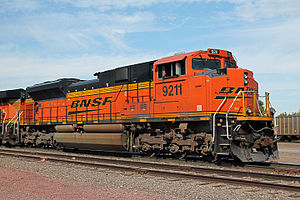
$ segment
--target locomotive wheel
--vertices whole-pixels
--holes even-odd
[[[204,158],[203,159],[208,162],[210,163],[214,163],[218,162],[219,159],[215,156],[213,155],[207,155],[202,157]]]
[[[187,156],[187,152],[181,153],[183,152],[179,152],[172,154],[176,159],[180,159],[181,160],[186,158]]]

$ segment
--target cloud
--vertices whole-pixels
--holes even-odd
[[[57,3],[64,3],[69,4],[75,7],[82,8],[96,8],[103,11],[106,10],[113,9],[111,8],[118,9],[123,9],[127,7],[137,7],[148,6],[158,1],[154,0],[149,0],[145,1],[135,0],[100,0],[102,1],[88,0],[83,1],[81,0],[56,0]]]
[[[70,6],[84,10],[92,9],[93,10],[97,10],[102,12],[110,10],[123,10],[127,8],[144,8],[159,4],[164,4],[185,3],[189,4],[196,3],[228,3],[235,5],[235,12],[227,13],[233,16],[238,16],[244,20],[253,21],[260,20],[258,19],[272,18],[280,16],[288,16],[299,15],[300,3],[298,0],[228,0],[148,0],[144,1],[138,0],[46,0],[42,1],[36,0],[2,0],[0,3],[0,13],[8,12],[27,11],[32,11],[37,10],[41,8],[50,8],[52,4],[56,4],[57,9],[64,9],[65,5]]]
[[[1,0],[0,3],[0,15],[1,13],[10,12],[27,11],[32,11],[37,9],[40,7],[38,2],[35,0]]]
[[[299,12],[300,8],[300,1],[298,0],[287,0],[289,1],[283,0],[224,0],[236,5],[236,8],[234,13],[230,13],[231,17],[237,16],[244,20],[254,22],[263,19],[263,20],[272,18],[283,17],[299,16],[300,14]]]
[[[91,0],[83,0],[85,1],[79,0],[56,0],[56,2],[69,4],[75,7],[82,8],[94,8],[98,9],[102,11],[113,9],[124,9],[130,7],[141,8],[150,6],[155,4],[174,3],[180,2],[187,3],[202,2],[206,0],[144,0],[146,1],[140,0],[103,0],[99,1]]]
[[[10,20],[0,23],[3,29],[0,33],[0,42],[7,44],[1,46],[0,51],[5,52],[4,46],[8,48],[7,51],[12,50],[11,46],[13,46],[16,42],[22,49],[22,43],[25,41],[30,42],[34,45],[42,47],[44,53],[77,53],[81,51],[95,51],[95,49],[106,49],[110,48],[111,51],[120,50],[131,51],[132,49],[124,41],[124,36],[128,33],[132,33],[152,31],[156,30],[155,23],[155,16],[150,12],[134,12],[130,14],[109,13],[109,14],[90,11],[91,12],[61,13],[50,13],[34,14],[27,16],[22,16],[14,20],[13,25]],[[23,48],[28,48],[26,43]]]
[[[163,57],[157,53],[149,52],[147,53],[142,53],[130,55],[102,55],[104,56],[83,55],[79,57],[63,58],[41,58],[34,56],[22,55],[0,56],[1,63],[0,86],[0,91],[3,90],[15,88],[25,88],[34,84],[50,80],[55,80],[59,78],[69,78],[73,77],[83,79],[93,79],[93,73],[127,65],[148,61]]]
[[[228,2],[236,5],[236,15],[250,21],[265,18],[273,18],[273,17],[299,14],[300,2],[297,0],[241,0],[148,0],[144,1],[138,0],[103,0],[99,1],[91,0],[56,0],[57,3],[62,3],[69,4],[75,7],[82,8],[96,8],[103,11],[113,9],[124,9],[130,7],[140,8],[147,7],[157,4],[176,3],[200,3],[198,2],[207,3],[217,3]]]
[[[0,13],[8,12],[27,11],[32,11],[40,9],[38,8],[46,7],[52,4],[56,4],[58,9],[63,9],[64,5],[68,5],[77,8],[85,10],[90,9],[97,10],[102,12],[110,10],[123,10],[127,8],[142,8],[151,6],[157,4],[171,3],[180,2],[185,3],[204,2],[210,0],[148,0],[144,1],[140,0],[45,0],[41,1],[37,0],[2,0],[0,3]],[[220,0],[215,0],[218,1]]]
[[[249,68],[249,67],[259,73],[268,73],[271,71],[274,73],[299,73],[299,67],[300,49],[298,48],[300,45],[298,38],[300,34],[300,28],[298,25],[300,22],[300,19],[293,19],[286,21],[270,24],[263,26],[260,25],[249,28],[244,28],[227,33],[236,39],[235,51],[238,52],[239,64],[244,67]]]

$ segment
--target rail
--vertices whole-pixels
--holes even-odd
[[[4,112],[5,114],[2,124],[2,137],[4,134],[4,130],[5,122],[7,114],[5,111],[6,110],[3,110],[3,114]]]
[[[120,112],[112,112],[112,106],[109,104],[106,112],[103,112],[104,108],[97,108],[90,111],[87,107],[83,108],[71,108],[71,106],[44,107],[39,109],[37,113],[34,109],[28,109],[20,110],[24,113],[20,119],[21,124],[28,123],[56,123],[77,122],[107,120],[116,119],[120,117]]]
[[[278,137],[278,129],[277,131],[278,127],[277,122],[276,121],[278,120],[274,119],[274,136],[276,140]]]
[[[256,105],[258,109],[260,116],[263,116],[263,112],[262,114],[259,104],[259,101],[256,101]]]
[[[248,116],[252,116],[256,117],[257,115],[256,109],[257,111],[258,109],[260,116],[264,116],[263,115],[259,107],[259,105],[257,99],[258,96],[257,91],[252,91],[254,90],[249,91],[245,90],[246,91],[239,91],[236,95],[234,99],[226,113],[226,135],[228,140],[232,140],[232,139],[229,134],[229,127],[228,116],[231,109],[234,104],[239,96],[240,95],[242,94],[242,100],[243,108],[242,106],[243,111],[242,114],[244,117]],[[252,103],[253,108],[253,112],[249,113],[247,113],[246,104],[245,105],[246,94],[251,95],[252,95],[253,101],[253,105]],[[269,93],[267,92],[265,92],[265,103],[266,107],[265,114],[266,112],[266,117],[271,117],[271,111],[269,99]],[[236,127],[236,129],[240,128],[241,127]],[[275,137],[277,137],[276,135]]]
[[[116,120],[122,118],[122,113],[114,109],[116,104],[116,100],[119,96],[117,95],[115,99],[106,103],[105,107],[100,105],[94,107],[82,105],[84,106],[80,107],[80,106],[73,108],[72,105],[49,106],[45,107],[36,107],[36,106],[28,108],[28,107],[20,110],[23,114],[20,119],[20,124],[38,124],[61,123],[66,123],[70,122],[74,123],[79,122],[91,122],[103,120],[104,121]],[[150,102],[149,95],[139,95],[139,102],[137,101],[137,97],[130,97],[129,101],[133,103],[141,103],[141,104]],[[123,86],[122,90],[125,88]],[[180,105],[181,109],[183,107]],[[138,109],[138,107],[135,108]],[[150,107],[147,108],[150,109]]]
[[[266,113],[267,117],[270,117],[271,115],[270,104],[269,97],[269,93],[267,92],[265,92],[265,99],[266,109]]]
[[[16,118],[14,117],[17,117],[19,111],[17,109],[15,116],[9,121],[5,127],[5,132],[8,132],[8,127],[11,122]]]
[[[228,140],[232,140],[232,139],[229,135],[229,126],[228,119],[228,115],[233,105],[238,97],[241,93],[243,91],[239,91],[235,98],[234,99],[228,110],[226,114],[226,135]],[[243,105],[244,107],[244,102]]]
[[[20,112],[19,112],[17,117],[15,121],[14,122],[13,135],[17,135],[18,142],[20,140],[20,136],[19,125],[20,116],[22,115],[23,111],[22,111]],[[16,122],[17,124],[17,134],[15,133],[16,127]]]
[[[228,97],[225,97],[217,109],[213,116],[213,140],[214,142],[215,134],[215,129],[216,125],[215,122],[215,118],[218,111],[219,113],[219,111],[223,105],[227,98]]]

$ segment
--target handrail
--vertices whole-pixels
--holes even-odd
[[[232,140],[233,139],[229,137],[229,131],[228,116],[229,112],[235,102],[237,98],[241,93],[243,91],[239,91],[233,101],[226,114],[226,135],[228,140]]]
[[[7,129],[8,125],[12,122],[17,115],[19,111],[17,110],[16,114],[8,123],[5,128],[6,133],[8,130]]]
[[[14,122],[13,136],[14,134],[15,136],[15,127],[16,123],[19,124],[19,120],[20,116],[22,113],[23,112],[18,112],[18,115]]]
[[[13,125],[14,123],[13,128],[13,135],[15,135],[15,125],[18,119],[18,115],[16,118],[16,120],[15,118]]]
[[[278,133],[278,126],[276,122],[276,120],[278,119],[274,118],[274,135],[275,139],[277,139]]]
[[[259,103],[259,101],[256,101],[258,110],[259,110],[260,116],[264,116],[263,115],[260,108]]]
[[[253,95],[253,116],[256,116],[256,107],[259,110],[260,116],[264,116],[263,115],[259,107],[259,106],[258,102],[256,98],[257,96],[257,92],[255,91],[244,91],[240,90],[234,99],[226,114],[226,135],[229,141],[233,139],[231,137],[230,139],[229,132],[228,115],[230,111],[230,110],[238,97],[242,92],[243,106],[243,115],[245,118],[246,114],[245,99],[245,94],[248,93],[252,93]],[[266,92],[266,116],[269,117],[270,115],[269,98],[269,93]]]
[[[215,119],[217,112],[219,112],[220,109],[224,103],[226,101],[227,97],[225,97],[217,109],[213,116],[213,140],[214,142],[215,134],[215,128],[216,124],[215,123]]]
[[[2,135],[4,135],[4,130],[5,122],[7,114],[4,109],[3,111],[5,114],[2,124]]]
[[[270,108],[269,93],[267,92],[265,92],[265,96],[266,110],[266,116],[269,117],[271,116],[270,109]]]
[[[22,115],[23,111],[22,111],[20,112],[19,112],[17,124],[17,134],[18,142],[20,142],[20,129],[19,124],[20,116]]]

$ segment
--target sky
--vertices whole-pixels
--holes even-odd
[[[267,91],[271,93],[271,104],[277,110],[276,114],[296,112],[300,109],[300,0],[294,0],[128,0],[0,0],[0,90],[19,88],[25,88],[34,84],[59,78],[74,77],[82,79],[92,79],[95,72],[102,71],[120,66],[157,59],[172,55],[177,52],[186,52],[211,48],[230,50],[236,58],[239,67],[248,69],[254,72],[255,78],[259,83],[260,95]]]

